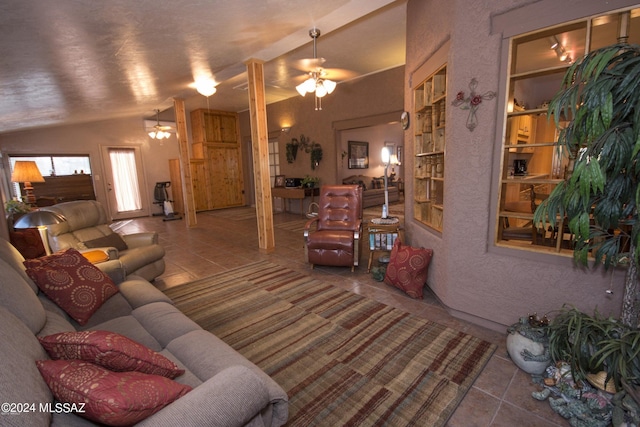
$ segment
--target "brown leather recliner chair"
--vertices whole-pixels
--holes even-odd
[[[313,265],[350,266],[352,271],[358,266],[360,238],[362,231],[362,188],[357,185],[333,185],[321,187],[318,205],[318,216],[307,222],[304,229],[305,249],[305,254],[308,262]],[[316,231],[312,231],[312,227],[315,223]]]

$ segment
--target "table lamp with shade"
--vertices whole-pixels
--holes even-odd
[[[47,229],[47,225],[59,224],[66,221],[65,217],[59,214],[53,212],[41,210],[36,210],[25,214],[18,219],[14,224],[14,228],[18,229],[37,228],[40,234],[46,255],[50,255],[51,251],[48,240]]]
[[[34,182],[46,182],[39,170],[35,161],[16,161],[14,165],[11,177],[11,182],[22,183],[24,184],[25,198],[24,202],[30,204],[35,204],[36,200],[31,183]]]

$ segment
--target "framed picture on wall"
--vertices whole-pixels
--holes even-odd
[[[400,164],[404,163],[403,162],[403,148],[402,146],[398,146],[397,149],[397,157]]]
[[[368,154],[369,148],[369,142],[348,141],[348,169],[364,169],[368,168],[369,162],[369,158]]]
[[[285,175],[276,175],[275,178],[274,187],[285,187]]]

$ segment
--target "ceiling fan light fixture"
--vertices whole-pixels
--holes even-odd
[[[315,94],[316,97],[321,98],[325,96],[328,92],[324,85],[322,80],[318,80],[316,83]]]
[[[153,139],[158,139],[160,140],[170,138],[171,134],[172,133],[161,130],[164,128],[160,125],[159,118],[159,109],[155,109],[156,113],[157,124],[155,125],[153,130],[148,133],[149,137]]]
[[[195,82],[195,85],[197,92],[206,97],[213,95],[217,90],[215,86],[215,82],[209,79],[204,79]]]
[[[308,93],[314,93],[316,100],[316,110],[322,109],[318,98],[321,98],[333,92],[336,87],[336,82],[322,78],[326,73],[320,66],[309,72],[310,77],[302,83],[296,86],[296,89],[301,96],[305,96]],[[320,30],[314,28],[309,31],[309,35],[313,40],[313,48],[314,60],[317,60],[317,39],[321,34]]]
[[[335,90],[337,83],[331,80],[325,79],[323,81],[323,85],[327,92],[327,94],[330,94]]]
[[[314,77],[310,77],[310,78],[306,80],[302,83],[297,86],[296,85],[296,89],[300,95],[305,96],[307,92],[308,93],[313,93],[316,89],[316,80]]]

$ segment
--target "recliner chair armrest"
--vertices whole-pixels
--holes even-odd
[[[304,229],[304,236],[305,240],[307,239],[311,230],[311,226],[319,221],[319,217],[315,217],[306,222]],[[317,228],[317,223],[316,226]]]
[[[143,232],[139,233],[134,233],[121,236],[129,248],[134,248],[158,243],[158,234],[155,232]]]

